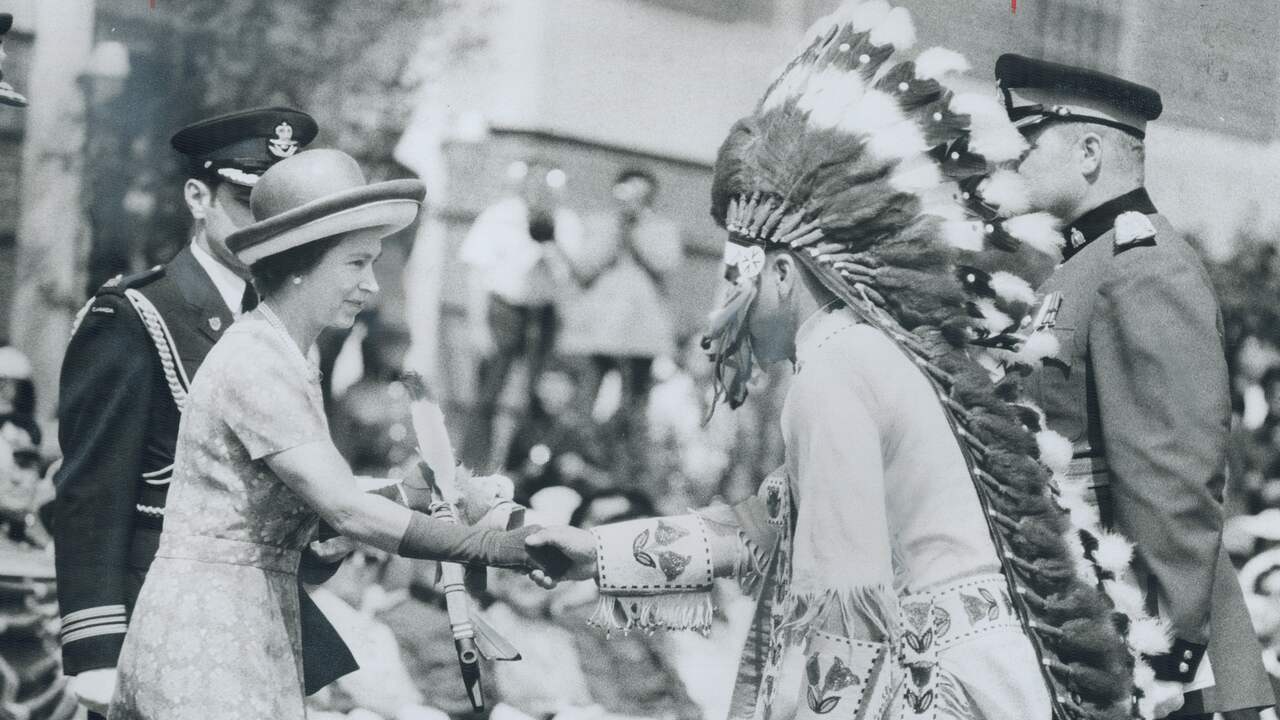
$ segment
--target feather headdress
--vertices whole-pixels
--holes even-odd
[[[1055,254],[1063,241],[1051,216],[1032,212],[1017,175],[997,167],[1019,157],[1027,145],[994,97],[953,93],[948,78],[968,68],[963,58],[947,49],[929,49],[913,60],[900,57],[916,39],[907,13],[880,0],[849,4],[814,25],[800,50],[763,95],[754,113],[735,124],[719,151],[712,188],[712,216],[730,233],[724,261],[731,287],[703,342],[716,365],[716,394],[734,408],[744,402],[753,362],[745,320],[756,297],[759,277],[770,251],[785,250],[861,319],[894,339],[932,382],[965,454],[1023,626],[1035,646],[1058,720],[1105,720],[1133,717],[1141,694],[1133,685],[1133,657],[1122,636],[1130,622],[1116,622],[1100,581],[1117,573],[1099,565],[1096,516],[1064,510],[1054,478],[1071,459],[1070,444],[1043,426],[1043,414],[1020,392],[1020,376],[1057,348],[1054,338],[1030,320],[1037,299],[1029,284],[1014,275],[980,269],[979,253],[1029,246]],[[1109,567],[1125,561],[1126,551],[1111,541],[1101,558]],[[1159,635],[1144,628],[1141,645],[1153,646]]]

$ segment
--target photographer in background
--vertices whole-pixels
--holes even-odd
[[[612,185],[613,209],[593,215],[586,220],[586,245],[577,262],[583,289],[564,304],[565,329],[560,354],[590,358],[592,373],[585,389],[588,402],[595,402],[605,375],[613,370],[620,374],[622,394],[618,408],[605,424],[619,480],[643,487],[647,486],[642,469],[649,450],[645,417],[655,358],[675,355],[674,325],[668,301],[668,281],[683,259],[680,229],[674,221],[652,210],[659,187],[654,173],[637,167],[622,169]]]
[[[566,180],[564,172],[539,159],[513,162],[506,171],[511,193],[480,213],[460,249],[460,259],[470,270],[468,281],[471,295],[468,322],[480,360],[476,375],[475,411],[464,447],[465,460],[477,467],[497,466],[505,455],[505,446],[516,423],[505,423],[497,443],[494,439],[495,421],[506,382],[516,358],[523,358],[527,365],[524,385],[525,413],[537,402],[533,389],[554,345],[558,324],[556,305],[560,289],[575,278],[567,253],[574,253],[582,244],[582,225],[577,215],[560,205],[560,191]]]

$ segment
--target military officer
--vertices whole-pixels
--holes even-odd
[[[1274,704],[1233,567],[1222,547],[1221,486],[1230,410],[1220,313],[1212,287],[1196,253],[1158,212],[1144,186],[1145,124],[1161,115],[1162,101],[1157,91],[1104,73],[1006,54],[997,61],[996,72],[1008,114],[1031,144],[1017,168],[1027,185],[1031,209],[1051,212],[1067,226],[1062,260],[1040,291],[1059,305],[1054,328],[1062,350],[1031,378],[1050,427],[1073,442],[1072,475],[1088,476],[1102,522],[1135,544],[1134,575],[1174,634],[1170,652],[1148,659],[1166,699],[1155,707],[1155,716],[1211,717],[1212,713]]]
[[[206,354],[239,314],[257,303],[247,270],[224,245],[227,235],[251,221],[249,194],[259,175],[278,160],[294,155],[315,137],[318,126],[309,115],[289,108],[275,107],[241,111],[209,119],[181,129],[171,138],[172,147],[188,159],[190,170],[182,194],[195,222],[191,242],[167,265],[108,282],[82,310],[64,360],[61,377],[59,438],[65,461],[56,476],[55,543],[63,660],[76,692],[88,708],[103,713],[114,689],[116,662],[129,621],[130,611],[158,545],[179,422],[187,388]],[[355,667],[349,652],[304,592],[301,599],[307,689],[312,692]],[[318,569],[304,561],[303,575],[314,581]]]

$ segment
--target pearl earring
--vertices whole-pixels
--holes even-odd
[[[292,277],[292,283],[295,285],[301,284],[302,280],[301,276],[296,275]]]

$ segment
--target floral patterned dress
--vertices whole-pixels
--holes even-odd
[[[241,318],[212,349],[193,382],[179,430],[174,471],[159,548],[135,607],[119,662],[119,684],[109,715],[112,720],[200,718],[206,720],[265,718],[299,720],[305,717],[296,571],[301,550],[313,533],[318,515],[270,470],[264,457],[328,437],[317,369],[308,362],[266,305]]]

